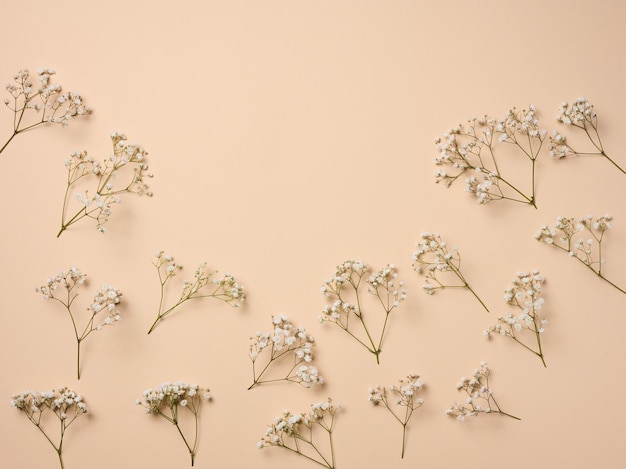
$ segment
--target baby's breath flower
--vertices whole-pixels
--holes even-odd
[[[322,384],[324,381],[317,368],[310,364],[313,360],[312,348],[315,344],[312,336],[306,332],[303,326],[295,327],[285,314],[272,316],[273,331],[264,333],[258,332],[251,338],[250,352],[253,374],[253,382],[248,389],[252,388],[263,383],[282,381],[294,382],[308,388],[315,384]],[[283,370],[283,374],[279,377],[267,378],[266,373],[272,364],[277,364],[278,359],[286,366]],[[260,361],[260,371],[256,367]]]
[[[311,410],[307,413],[294,414],[286,410],[281,415],[274,418],[271,424],[267,426],[265,433],[257,444],[257,448],[261,449],[272,446],[281,447],[329,469],[336,469],[335,456],[332,436],[335,423],[335,416],[340,407],[330,399],[311,405]],[[325,454],[323,449],[315,438],[321,430],[327,433],[329,454]]]
[[[576,259],[599,277],[626,295],[626,291],[604,277],[603,268],[605,261],[603,257],[603,243],[605,234],[612,226],[612,217],[609,213],[595,219],[591,214],[577,219],[559,216],[554,226],[543,225],[534,235],[537,240],[567,253],[569,257]]]
[[[141,147],[134,143],[129,143],[126,136],[115,131],[111,136],[113,148],[113,154],[102,161],[97,161],[85,151],[71,153],[69,159],[64,160],[68,172],[67,183],[63,205],[61,226],[57,238],[69,227],[83,218],[90,218],[96,221],[96,229],[103,233],[107,230],[104,226],[110,217],[112,205],[121,203],[121,195],[125,193],[149,196],[153,196],[145,180],[154,176],[148,170],[146,160],[147,152]],[[87,190],[74,194],[79,207],[73,216],[67,215],[68,206],[72,189],[78,182],[88,180],[93,182],[93,187],[91,191]]]
[[[81,332],[71,308],[78,294],[75,290],[79,288],[86,283],[86,275],[75,267],[71,268],[47,279],[45,283],[36,289],[45,299],[54,300],[62,304],[69,314],[72,324],[77,343],[77,378],[81,378],[81,344],[93,331],[100,331],[104,327],[113,325],[121,319],[118,309],[122,294],[118,288],[104,283],[94,294],[93,300],[87,308],[90,317]]]
[[[498,323],[483,332],[484,337],[488,339],[493,335],[509,337],[540,358],[545,367],[546,365],[542,349],[541,340],[547,321],[540,313],[543,306],[544,300],[540,295],[544,277],[535,269],[532,273],[519,272],[511,285],[505,292],[504,299],[509,305],[517,307],[522,313],[516,314],[508,312],[503,316],[498,317]],[[523,331],[528,331],[533,334],[537,342],[536,350],[522,340]]]
[[[166,382],[161,384],[154,388],[145,390],[141,398],[135,401],[137,405],[141,405],[146,409],[146,413],[162,417],[166,420],[175,425],[185,444],[191,457],[191,466],[194,466],[196,451],[198,443],[198,417],[203,401],[212,399],[208,388],[202,388],[197,385],[179,381],[177,382]],[[193,443],[189,440],[185,436],[179,424],[180,420],[179,406],[188,411],[194,416],[195,424],[195,431]]]
[[[42,68],[37,71],[39,82],[39,88],[35,89],[31,79],[30,73],[27,69],[20,70],[14,75],[12,83],[8,83],[5,87],[11,98],[4,99],[4,104],[14,114],[12,134],[0,149],[0,154],[16,136],[23,132],[45,124],[58,124],[62,127],[67,127],[69,121],[81,116],[91,114],[92,110],[83,104],[83,98],[76,91],[63,92],[61,85],[50,83],[50,78],[57,72],[48,68]]]
[[[459,177],[464,176],[465,190],[475,195],[478,203],[485,204],[495,200],[510,200],[536,206],[535,193],[535,163],[546,136],[546,131],[540,128],[536,113],[535,107],[531,105],[526,109],[521,110],[511,109],[504,118],[498,120],[488,116],[470,119],[466,126],[460,125],[451,129],[435,141],[439,154],[434,163],[447,168],[435,171],[435,181],[449,188]],[[512,145],[516,151],[531,162],[531,186],[529,196],[517,188],[513,180],[504,177],[496,158],[502,145]]]
[[[559,109],[559,113],[556,117],[557,121],[565,125],[577,128],[583,131],[595,149],[597,151],[587,152],[580,152],[575,150],[567,144],[565,135],[555,131],[549,140],[549,144],[548,148],[551,156],[561,159],[566,157],[578,155],[592,155],[604,157],[625,175],[626,171],[607,155],[602,144],[598,130],[597,116],[593,106],[585,97],[580,97],[570,102],[562,102]]]
[[[320,322],[333,322],[346,332],[372,353],[376,356],[377,363],[380,363],[379,357],[388,320],[391,311],[398,307],[407,297],[407,292],[403,281],[397,281],[396,269],[393,264],[389,264],[379,271],[371,273],[368,265],[362,261],[354,260],[347,260],[336,267],[333,277],[325,282],[321,290],[323,295],[331,302],[323,309]],[[370,332],[366,323],[364,314],[361,308],[361,299],[358,291],[364,279],[367,286],[368,292],[377,297],[384,312],[384,321],[379,338],[375,341]],[[350,318],[355,315],[361,326],[362,332],[365,336],[360,338],[354,330],[354,326],[350,328]],[[350,303],[346,297],[352,295],[355,301]]]
[[[64,465],[62,457],[63,439],[67,429],[78,417],[88,412],[87,406],[85,404],[81,395],[65,387],[55,390],[43,391],[39,393],[32,391],[25,391],[22,393],[11,396],[11,407],[23,412],[31,423],[35,425],[55,450],[58,456],[61,469],[63,469]],[[60,428],[60,438],[57,444],[55,443],[52,436],[45,430],[44,424],[47,419],[43,416],[48,414],[48,410],[59,420]]]
[[[244,287],[239,284],[234,276],[226,272],[223,277],[216,277],[217,271],[209,270],[206,263],[202,262],[195,271],[193,280],[185,280],[180,297],[174,305],[166,309],[164,308],[165,285],[183,266],[175,262],[172,256],[161,251],[156,256],[156,260],[153,264],[157,270],[161,288],[158,315],[148,332],[149,335],[161,320],[187,301],[192,299],[213,298],[222,301],[237,309],[245,300]]]
[[[421,234],[421,240],[416,243],[416,250],[413,255],[413,267],[415,271],[423,275],[426,279],[423,288],[427,294],[432,295],[437,289],[454,288],[465,288],[469,290],[485,309],[488,313],[489,311],[487,307],[470,286],[461,272],[461,256],[458,249],[454,247],[450,250],[446,242],[444,242],[438,233],[434,234],[427,232]],[[450,281],[445,281],[449,278],[453,279]]]
[[[407,377],[400,380],[398,385],[392,385],[387,388],[383,386],[376,386],[369,389],[369,401],[377,406],[381,405],[387,409],[403,427],[402,444],[402,448],[401,457],[404,457],[406,442],[406,431],[408,423],[414,411],[423,405],[423,399],[416,397],[417,392],[421,389],[424,384],[417,374],[410,373]],[[389,403],[388,393],[389,393],[395,405],[406,408],[400,415],[396,414]]]
[[[493,395],[493,391],[489,386],[489,377],[491,372],[486,362],[481,362],[479,368],[474,369],[470,378],[462,377],[456,386],[458,390],[463,390],[468,396],[463,404],[456,401],[451,407],[446,410],[446,414],[460,421],[470,416],[476,416],[481,413],[490,414],[500,414],[519,420],[519,418],[505,412],[501,410]]]

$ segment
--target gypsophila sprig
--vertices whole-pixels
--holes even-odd
[[[585,155],[596,156],[600,156],[605,158],[625,175],[626,171],[607,155],[603,146],[598,130],[598,126],[597,115],[592,104],[585,97],[581,97],[569,102],[563,102],[560,107],[557,121],[567,126],[571,126],[582,130],[588,138],[595,150],[582,152],[572,148],[567,141],[566,136],[556,130],[555,129],[549,139],[548,148],[551,156],[560,159],[572,156],[581,156]]]
[[[465,190],[475,195],[479,204],[484,204],[497,200],[509,200],[531,205],[536,208],[535,189],[535,164],[546,136],[546,131],[540,128],[536,114],[535,107],[531,105],[528,109],[518,111],[513,107],[503,119],[497,119],[487,116],[469,119],[467,125],[460,125],[451,129],[435,141],[439,154],[434,163],[445,168],[434,171],[436,182],[449,187],[460,177],[465,177]],[[499,149],[504,145],[513,147],[517,153],[530,161],[530,187],[524,191],[516,186],[509,176],[505,176],[498,163]]]
[[[378,385],[369,389],[369,396],[368,400],[377,406],[384,406],[403,427],[401,457],[404,458],[406,443],[406,435],[408,423],[414,411],[422,406],[425,401],[421,398],[417,398],[416,393],[423,387],[424,382],[419,379],[419,375],[411,373],[407,377],[400,380],[398,385],[393,385],[386,387]],[[390,400],[400,409],[396,414],[393,409]],[[404,407],[404,411],[400,408]]]
[[[202,262],[195,271],[193,280],[185,280],[180,297],[175,304],[169,307],[164,306],[166,284],[175,276],[176,272],[182,269],[182,265],[175,262],[173,257],[161,250],[156,256],[156,261],[152,263],[157,269],[160,285],[160,299],[157,317],[148,332],[149,335],[161,320],[170,314],[185,302],[193,299],[212,298],[223,301],[234,308],[238,308],[245,299],[244,287],[238,284],[235,277],[229,273],[225,273],[223,277],[216,277],[217,271],[212,271],[208,269],[206,262]]]
[[[63,127],[67,126],[69,121],[78,117],[91,114],[92,110],[83,104],[83,99],[77,91],[63,92],[61,85],[51,83],[51,76],[57,72],[48,68],[37,69],[37,76],[40,88],[35,89],[31,80],[30,72],[26,69],[20,70],[13,76],[13,82],[7,84],[6,89],[11,97],[4,99],[4,104],[13,114],[13,128],[10,136],[0,149],[0,155],[8,145],[18,134],[45,124],[58,124]]]
[[[145,180],[154,176],[148,170],[146,159],[147,152],[135,143],[130,143],[125,135],[114,131],[111,135],[113,154],[102,161],[96,160],[85,151],[72,153],[69,158],[65,160],[65,165],[68,172],[67,181],[62,211],[61,227],[57,235],[58,238],[70,226],[84,218],[93,219],[96,223],[97,230],[103,234],[106,230],[105,224],[109,221],[113,206],[122,202],[121,195],[126,194],[144,195],[149,197],[153,196]],[[79,207],[72,216],[68,215],[69,205],[72,194],[74,195]],[[80,182],[81,186],[92,184],[91,188],[73,194],[74,189]]]
[[[592,214],[578,219],[559,216],[554,226],[543,225],[535,234],[535,239],[567,253],[570,257],[575,259],[584,265],[598,276],[621,292],[626,294],[626,291],[615,284],[604,276],[603,269],[605,262],[603,255],[603,243],[605,234],[612,226],[612,215],[607,214],[595,219]]]
[[[275,417],[272,423],[268,425],[265,434],[257,444],[258,449],[274,446],[282,448],[329,469],[336,469],[333,435],[335,423],[335,417],[340,408],[339,404],[334,404],[330,398],[324,401],[311,405],[311,410],[307,413],[294,414],[286,410],[279,416]],[[326,442],[320,442],[316,437],[320,431],[327,433]]]
[[[360,343],[376,357],[376,362],[380,363],[380,353],[390,313],[406,299],[407,291],[404,287],[404,282],[397,280],[396,268],[393,264],[389,264],[379,271],[370,274],[370,268],[366,263],[356,260],[348,260],[337,266],[332,278],[325,281],[324,285],[321,290],[323,295],[333,302],[324,308],[320,317],[320,322],[329,322],[334,323]],[[376,297],[384,315],[384,319],[379,336],[373,337],[366,320],[362,305],[362,283],[367,285],[367,291]],[[360,332],[355,330],[353,315],[358,321],[356,327]]]
[[[144,391],[141,399],[136,400],[136,404],[142,406],[146,409],[146,413],[162,417],[175,426],[189,452],[191,459],[191,466],[194,466],[195,458],[198,442],[199,414],[203,402],[211,399],[209,389],[199,387],[198,385],[186,383],[179,381],[174,383],[166,382],[161,384],[155,388]],[[181,409],[192,414],[194,418],[194,426],[193,439],[185,436],[181,427],[180,418]]]
[[[504,415],[518,420],[522,420],[501,410],[493,395],[493,391],[489,385],[489,377],[491,372],[486,362],[481,362],[480,367],[473,370],[471,378],[462,377],[457,384],[457,389],[466,393],[468,398],[462,403],[455,401],[453,405],[446,410],[446,414],[462,422],[467,417],[476,416],[482,413],[487,414],[497,414]]]
[[[273,331],[264,333],[259,331],[251,338],[250,357],[252,362],[253,382],[248,389],[264,383],[283,381],[294,382],[308,388],[315,384],[322,384],[324,380],[316,366],[311,365],[313,358],[312,348],[315,344],[314,339],[302,326],[295,327],[285,314],[272,316]],[[268,376],[267,372],[273,364],[275,368],[276,364],[283,364],[282,373],[278,376]]]
[[[62,271],[58,275],[48,278],[45,284],[36,289],[45,299],[59,302],[69,314],[77,344],[77,378],[81,378],[81,344],[92,332],[101,330],[107,326],[111,326],[120,320],[118,306],[121,300],[122,293],[118,288],[107,284],[102,284],[101,288],[94,293],[93,301],[87,308],[88,319],[82,330],[77,323],[77,317],[75,317],[75,301],[78,296],[77,290],[84,286],[86,281],[86,275],[76,268],[72,267],[66,271]]]
[[[518,272],[511,286],[505,292],[504,298],[508,304],[522,311],[517,314],[509,312],[498,318],[498,323],[491,326],[482,333],[487,340],[493,335],[509,337],[540,358],[545,368],[546,364],[542,348],[541,339],[547,320],[540,314],[545,300],[540,296],[544,277],[535,269],[532,273]],[[537,343],[536,349],[528,344],[528,339],[524,339],[524,335],[531,335]]]
[[[34,391],[25,391],[21,394],[13,395],[10,403],[11,407],[23,412],[31,423],[35,425],[54,449],[58,456],[61,469],[65,469],[62,454],[65,433],[78,417],[89,412],[81,395],[67,388],[63,387],[56,390],[43,391],[39,393]],[[44,428],[45,416],[51,412],[59,421],[58,442],[53,430]]]
[[[416,243],[416,250],[413,255],[413,267],[415,271],[421,274],[425,277],[425,282],[423,286],[425,292],[432,295],[437,289],[454,288],[464,288],[470,291],[488,313],[488,308],[472,288],[467,281],[461,272],[461,256],[458,248],[454,247],[449,249],[447,244],[438,233],[434,234],[427,232],[421,234],[421,240]]]

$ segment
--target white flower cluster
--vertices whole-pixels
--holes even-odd
[[[462,422],[466,417],[475,416],[481,413],[490,414],[502,414],[519,420],[518,418],[502,411],[493,397],[493,391],[489,386],[489,376],[491,372],[486,362],[481,362],[480,367],[473,370],[471,378],[462,377],[456,386],[458,390],[463,390],[468,396],[463,404],[456,401],[451,407],[446,410],[446,414],[457,419]]]
[[[331,279],[326,279],[321,289],[322,294],[332,302],[325,306],[319,319],[320,323],[327,322],[333,322],[349,334],[376,356],[378,363],[383,338],[389,314],[407,298],[407,292],[403,281],[398,281],[395,265],[389,264],[379,271],[371,273],[368,264],[357,260],[347,260],[336,267],[334,274]],[[378,343],[374,341],[366,323],[364,315],[360,305],[359,289],[366,274],[365,282],[369,293],[377,297],[385,313],[385,319]],[[352,314],[358,319],[366,338],[359,339],[354,330],[349,330]],[[351,296],[355,301],[349,301],[347,296]]]
[[[194,384],[188,384],[181,381],[175,382],[165,382],[154,388],[148,389],[143,393],[142,398],[136,400],[136,404],[142,406],[146,409],[146,413],[159,416],[165,419],[176,427],[191,457],[191,466],[194,466],[196,452],[198,441],[198,431],[199,413],[203,402],[211,399],[210,390]],[[195,434],[193,439],[185,436],[180,426],[180,415],[179,408],[185,409],[194,416],[195,424]]]
[[[423,399],[415,397],[416,392],[420,390],[424,383],[417,374],[411,373],[406,377],[400,380],[398,385],[392,385],[387,388],[379,385],[369,389],[369,396],[368,400],[377,406],[382,402],[384,406],[388,407],[387,390],[393,395],[397,397],[393,401],[395,405],[413,408],[420,407],[424,403]]]
[[[592,104],[584,97],[580,97],[570,102],[563,101],[559,108],[559,113],[556,119],[563,124],[584,127],[586,123],[591,124],[595,123],[597,116]]]
[[[544,225],[535,233],[535,239],[568,253],[570,257],[579,261],[598,276],[621,292],[626,294],[626,291],[607,279],[602,272],[605,260],[602,256],[602,244],[605,234],[612,226],[612,215],[606,214],[595,219],[591,214],[579,219],[558,216],[555,226]]]
[[[117,288],[111,285],[103,284],[100,290],[94,294],[94,300],[89,308],[93,315],[94,316],[103,311],[108,312],[108,316],[104,320],[102,324],[96,326],[96,330],[101,330],[103,326],[111,325],[120,320],[120,316],[116,306],[120,303],[120,298],[122,295],[121,291]]]
[[[612,215],[606,214],[594,220],[593,214],[578,219],[563,217],[558,217],[554,227],[544,225],[536,233],[535,238],[540,241],[567,251],[570,257],[574,257],[584,263],[585,265],[599,269],[605,261],[603,258],[598,258],[595,253],[603,239],[604,233],[612,227]],[[578,238],[574,239],[579,234]]]
[[[518,111],[513,107],[503,119],[495,119],[488,116],[470,119],[466,126],[460,125],[451,129],[435,141],[439,154],[435,161],[435,165],[442,166],[448,169],[437,169],[434,174],[437,183],[441,182],[448,188],[463,174],[473,171],[477,174],[467,176],[465,180],[465,190],[475,195],[479,204],[485,204],[494,200],[508,199],[535,206],[534,191],[534,177],[535,163],[547,132],[539,127],[535,107],[531,105],[528,109]],[[504,177],[498,166],[496,158],[498,144],[511,144],[524,156],[532,162],[533,186],[529,195],[523,193]]]
[[[332,434],[334,427],[336,413],[340,410],[340,406],[330,399],[311,405],[311,410],[307,413],[294,414],[286,410],[279,416],[275,417],[272,423],[267,427],[264,435],[257,444],[257,448],[261,449],[272,446],[281,447],[315,462],[324,467],[331,469],[335,469],[335,458],[332,441]],[[329,442],[330,454],[323,454],[323,449],[315,441],[316,429],[321,429],[326,432]]]
[[[24,391],[23,393],[12,396],[10,406],[27,413],[31,418],[35,414],[40,414],[49,409],[62,421],[68,421],[68,423],[80,415],[88,412],[87,406],[83,401],[82,396],[66,387],[54,390],[44,391],[39,393],[34,391]]]
[[[75,286],[84,284],[86,281],[86,275],[81,272],[75,267],[71,267],[69,270],[60,272],[57,276],[49,277],[46,281],[45,285],[38,287],[36,291],[41,292],[44,298],[47,299],[55,298],[55,294],[60,287],[65,289],[66,293],[72,290]]]
[[[110,218],[112,206],[122,202],[120,194],[127,193],[134,193],[140,195],[153,196],[144,179],[153,177],[146,162],[147,152],[135,143],[129,143],[126,136],[122,133],[114,132],[111,136],[113,148],[113,154],[102,161],[97,161],[85,151],[71,153],[70,158],[66,159],[64,163],[68,172],[67,185],[62,214],[62,225],[57,237],[70,226],[83,218],[90,218],[95,220],[97,230],[102,233],[106,232],[105,224]],[[84,178],[88,178],[93,181],[94,186],[91,191],[87,190],[75,194],[75,198],[79,203],[79,208],[73,216],[68,218],[66,211],[68,207],[68,199],[73,186]]]
[[[579,155],[592,155],[601,156],[605,158],[624,174],[626,171],[607,155],[602,144],[598,129],[597,116],[593,106],[585,97],[580,97],[570,102],[563,102],[559,109],[559,113],[556,118],[559,123],[582,130],[592,145],[593,151],[586,151],[582,152],[575,150],[567,143],[566,136],[555,130],[549,140],[548,150],[551,156],[560,159],[570,156]]]
[[[484,308],[488,311],[486,306],[473,290],[461,272],[461,256],[457,247],[448,248],[448,244],[442,239],[439,233],[422,232],[420,241],[416,242],[416,250],[413,254],[413,268],[417,273],[422,274],[425,278],[425,282],[423,288],[427,294],[432,295],[437,289],[454,288],[466,288],[475,296]]]
[[[81,415],[88,413],[87,407],[83,400],[82,396],[66,387],[53,390],[43,391],[39,393],[34,391],[27,391],[11,396],[10,406],[24,413],[28,420],[35,425],[54,449],[59,459],[61,468],[64,468],[62,451],[63,447],[63,440],[68,427]],[[60,426],[60,431],[49,434],[45,427],[51,423],[46,417],[49,409],[59,422],[53,427],[57,430]],[[54,441],[54,434],[58,435],[58,442]]]
[[[70,316],[78,347],[77,368],[77,375],[79,380],[81,375],[81,360],[80,356],[81,344],[93,331],[101,331],[103,327],[112,325],[121,319],[118,308],[123,293],[118,288],[108,284],[103,284],[100,289],[94,293],[93,300],[86,310],[90,312],[90,316],[82,330],[80,329],[73,312],[72,307],[77,296],[75,289],[85,284],[87,276],[75,267],[71,268],[47,279],[45,284],[36,289],[46,299],[56,300],[64,306]],[[102,312],[107,314],[101,323],[97,324],[96,319]]]
[[[283,314],[272,317],[273,331],[263,333],[259,331],[251,338],[250,357],[252,361],[254,382],[249,389],[263,383],[284,380],[298,383],[308,388],[315,384],[322,384],[324,380],[316,367],[310,364],[313,360],[312,348],[314,344],[314,339],[302,326],[294,327],[288,317]],[[287,362],[291,364],[284,377],[276,378],[263,377],[272,363],[282,358],[282,362]],[[265,365],[259,372],[256,367],[257,360],[265,354]],[[267,349],[268,353],[263,354]]]
[[[166,409],[173,409],[178,406],[190,408],[196,412],[200,402],[211,399],[210,390],[206,389],[194,384],[188,384],[181,381],[175,382],[165,382],[154,388],[148,389],[143,392],[142,399],[137,399],[136,404],[144,406],[148,414],[160,414]]]
[[[193,280],[184,280],[183,287],[178,301],[166,310],[163,304],[166,284],[175,275],[177,271],[182,269],[182,265],[175,262],[174,257],[161,251],[156,254],[156,260],[153,264],[157,270],[160,282],[161,296],[157,318],[151,327],[148,333],[150,333],[162,319],[188,300],[206,298],[213,298],[223,301],[235,309],[245,301],[244,287],[238,283],[235,277],[229,273],[225,273],[223,277],[214,277],[217,271],[208,270],[206,262],[202,262],[195,271]]]
[[[77,91],[63,92],[61,85],[51,83],[50,78],[57,72],[48,68],[39,68],[37,72],[39,83],[39,87],[36,91],[30,79],[30,73],[27,69],[19,70],[13,77],[14,83],[7,83],[6,89],[13,99],[4,99],[4,104],[17,115],[23,116],[25,110],[31,109],[38,112],[44,109],[39,123],[55,123],[64,127],[68,126],[69,121],[80,116],[91,114],[92,110],[83,104],[83,99]],[[13,130],[18,132],[27,129],[17,127]]]
[[[505,301],[510,305],[517,307],[522,312],[516,315],[508,311],[504,316],[498,317],[498,323],[491,326],[482,333],[487,340],[493,334],[511,338],[539,357],[546,366],[542,348],[540,335],[544,333],[547,320],[540,315],[545,300],[540,296],[542,285],[545,278],[535,269],[532,273],[519,272],[510,287],[505,292]],[[536,351],[521,338],[523,330],[531,332],[537,343]]]
[[[400,380],[398,385],[392,385],[387,388],[383,386],[378,385],[369,389],[369,396],[368,400],[377,406],[382,404],[395,418],[403,426],[402,447],[401,457],[404,457],[406,442],[406,428],[411,417],[414,411],[422,406],[425,401],[421,398],[417,398],[416,393],[423,387],[424,383],[417,374],[411,373],[406,377]],[[396,406],[404,407],[406,409],[400,415],[395,413],[388,400],[387,391],[394,397],[393,401]]]

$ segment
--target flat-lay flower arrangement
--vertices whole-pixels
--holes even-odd
[[[551,133],[540,126],[536,108],[511,109],[501,118],[484,116],[453,127],[436,140],[435,182],[451,188],[459,180],[480,205],[501,201],[529,205],[537,209],[537,161],[544,153],[561,160],[577,156],[602,159],[624,174],[624,164],[611,157],[601,140],[596,111],[588,100],[581,98],[561,104],[558,113],[559,128]],[[397,266],[390,263],[377,270],[361,260],[349,259],[338,264],[320,288],[325,301],[318,319],[323,327],[338,327],[355,348],[365,349],[379,366],[384,344],[392,340],[388,328],[416,280],[407,276],[400,281]],[[91,221],[102,234],[115,206],[130,194],[152,196],[146,180],[152,177],[146,162],[147,151],[116,131],[111,136],[112,154],[100,160],[83,151],[73,153],[63,162],[67,171],[58,237],[75,224]],[[303,325],[297,325],[285,314],[270,315],[267,329],[251,332],[248,354],[251,364],[249,390],[262,386],[276,386],[281,390],[297,384],[306,389],[324,385],[324,376],[314,363],[315,338]],[[120,289],[104,282],[99,288],[88,285],[87,276],[74,266],[45,279],[36,290],[54,305],[55,314],[66,314],[76,343],[76,378],[82,378],[85,358],[81,352],[84,340],[117,323],[122,317]],[[191,304],[204,307],[209,302],[192,300],[216,300],[236,309],[246,298],[243,288],[231,273],[220,274],[202,261],[192,275],[181,280],[183,266],[162,250],[155,257],[155,295],[159,305],[146,329],[149,335],[164,322],[173,320]],[[334,435],[342,406],[329,398],[302,412],[285,411],[270,421],[257,444],[259,449],[278,447],[310,463],[331,469],[344,459],[335,445]],[[63,92],[61,86],[52,83],[53,69],[39,69],[35,81],[27,70],[20,70],[6,87],[9,96],[4,101],[14,120],[0,155],[16,136],[44,125],[66,125],[73,119],[93,113],[77,92]],[[486,339],[509,340],[537,357],[546,368],[544,335],[548,322],[542,292],[545,277],[537,270],[516,273],[510,286],[503,291],[507,312],[491,319],[483,334]],[[588,215],[577,218],[558,217],[555,224],[539,227],[535,239],[562,252],[623,294],[625,288],[604,274],[607,235],[613,220],[610,214],[597,217]],[[183,443],[194,466],[200,441],[200,412],[211,397],[208,388],[180,381],[166,382],[144,391],[136,403],[157,420],[169,422]],[[429,295],[446,290],[462,290],[488,314],[490,309],[463,270],[460,247],[450,245],[439,233],[423,232],[411,257],[412,269],[424,279],[421,289]],[[81,395],[64,387],[43,392],[27,391],[12,396],[10,405],[23,413],[54,449],[62,469],[65,432],[88,410]],[[369,387],[368,399],[374,407],[383,408],[399,425],[400,457],[404,459],[409,441],[408,425],[419,425],[424,382],[418,374],[410,373],[393,385]],[[466,377],[461,377],[456,387],[463,397],[441,412],[459,421],[482,415],[497,415],[521,420],[509,411],[509,400],[494,393],[490,380],[491,370],[484,361]],[[520,184],[506,172],[501,155],[518,158],[527,166],[527,182]],[[588,147],[573,149],[564,130],[580,133],[588,138]],[[84,293],[87,288],[95,290],[92,299]],[[346,420],[340,431],[348,431]],[[49,416],[59,421],[52,425]]]

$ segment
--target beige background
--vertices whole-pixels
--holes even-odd
[[[11,393],[67,385],[82,393],[92,413],[68,431],[64,453],[67,468],[188,467],[188,455],[174,428],[163,421],[152,421],[134,403],[144,389],[177,378],[211,387],[215,400],[204,409],[196,468],[313,466],[276,448],[259,451],[255,445],[274,415],[286,408],[298,412],[330,395],[346,408],[338,418],[335,441],[338,468],[387,467],[618,467],[623,452],[625,296],[563,255],[533,240],[535,229],[559,216],[612,213],[616,222],[606,241],[606,275],[620,285],[626,285],[626,241],[625,176],[601,160],[552,161],[545,153],[538,163],[538,209],[504,202],[481,207],[459,185],[448,190],[434,184],[435,138],[472,115],[502,115],[510,108],[536,104],[543,127],[554,128],[559,102],[584,95],[595,104],[605,145],[622,164],[626,74],[625,5],[619,1],[281,1],[0,1],[1,80],[7,81],[20,68],[54,67],[57,82],[82,93],[95,113],[65,129],[47,127],[17,137],[1,156],[3,214],[0,367],[0,466],[13,468],[56,467],[55,453],[27,420],[8,406]],[[100,159],[110,152],[109,132],[121,130],[148,150],[154,198],[127,197],[114,211],[105,236],[88,223],[77,224],[56,240],[66,173],[62,162],[72,150],[85,149]],[[409,287],[409,298],[391,319],[379,367],[368,353],[330,324],[316,322],[325,301],[318,290],[337,264],[348,258],[362,259],[377,269],[392,261]],[[257,330],[269,330],[269,316],[284,312],[317,338],[316,361],[328,384],[311,390],[285,383],[245,391],[252,378],[247,339]],[[83,379],[74,377],[75,345],[69,320],[59,306],[45,302],[33,289],[48,277],[75,264],[92,280],[81,299],[87,300],[102,281],[123,290],[122,322],[85,342]],[[151,261],[164,248],[186,267],[179,278],[190,277],[199,261],[235,274],[249,294],[247,306],[238,312],[215,302],[197,303],[169,317],[149,336],[145,335],[158,307],[158,282]],[[536,268],[545,273],[545,312],[550,322],[544,337],[547,368],[522,348],[504,340],[484,341],[480,333],[507,309],[501,296],[516,272]],[[410,269],[414,243],[423,230],[437,231],[462,250],[465,274],[494,312],[486,314],[467,292],[446,291],[429,298],[421,290],[422,279]],[[462,424],[446,418],[442,411],[459,397],[455,382],[485,359],[494,370],[492,384],[502,408],[523,418],[521,422],[485,415]],[[369,385],[393,383],[411,370],[426,381],[425,404],[411,422],[405,460],[399,458],[401,427],[366,400]],[[10,112],[0,112],[0,137],[10,133]]]

